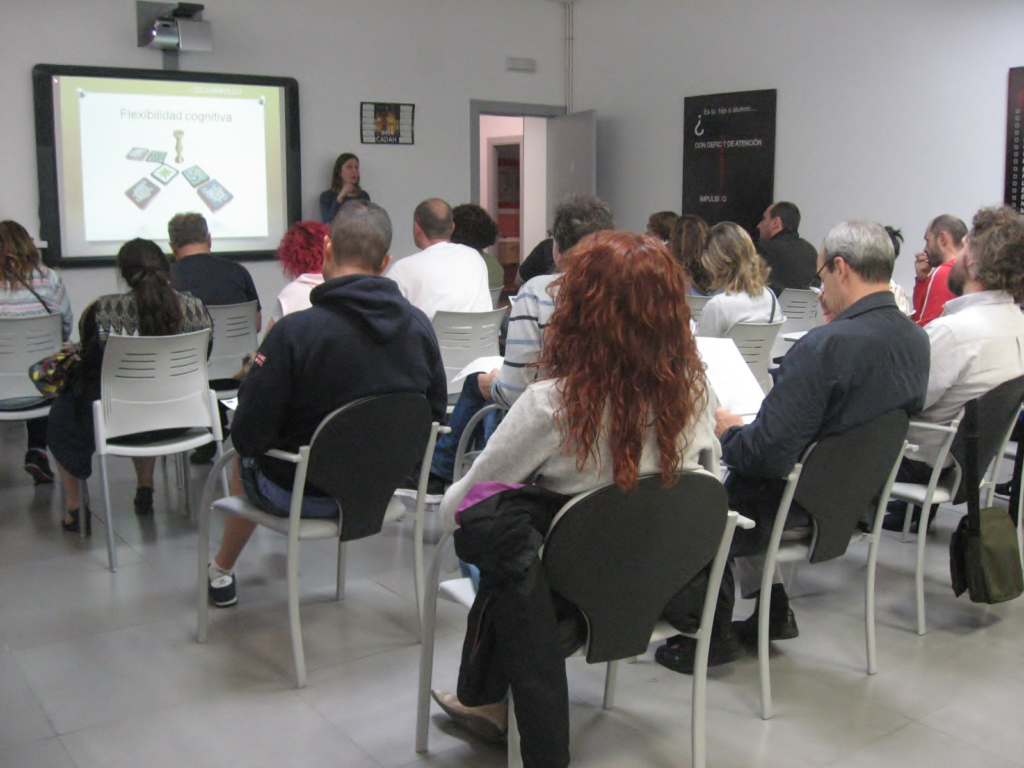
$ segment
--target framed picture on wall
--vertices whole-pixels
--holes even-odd
[[[415,105],[411,104],[393,103],[361,102],[361,144],[395,144],[410,145],[414,144],[414,121]]]

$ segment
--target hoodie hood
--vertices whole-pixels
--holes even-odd
[[[343,313],[361,324],[375,341],[386,342],[405,332],[412,319],[409,303],[401,294],[396,283],[389,278],[372,275],[350,275],[328,280],[312,290],[310,297],[313,306],[326,308],[333,312]]]

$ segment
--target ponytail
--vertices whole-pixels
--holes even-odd
[[[121,274],[133,292],[139,316],[139,335],[154,336],[174,335],[180,331],[182,323],[182,313],[177,294],[170,286],[170,274],[168,262],[159,247],[153,241],[138,238],[126,243],[119,251],[117,261]]]

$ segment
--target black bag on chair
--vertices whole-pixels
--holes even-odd
[[[1017,598],[1024,592],[1024,585],[1016,532],[1011,515],[1005,510],[996,506],[980,510],[979,489],[979,472],[977,453],[978,432],[977,401],[973,400],[965,405],[965,480],[967,493],[968,513],[961,520],[950,541],[950,566],[954,593],[959,596],[968,590],[972,602],[993,604]]]

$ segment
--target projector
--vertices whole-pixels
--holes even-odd
[[[139,28],[139,47],[150,47],[164,50],[185,51],[213,51],[211,24],[201,20],[204,5],[193,3],[166,3],[144,2],[140,1],[136,3]]]

